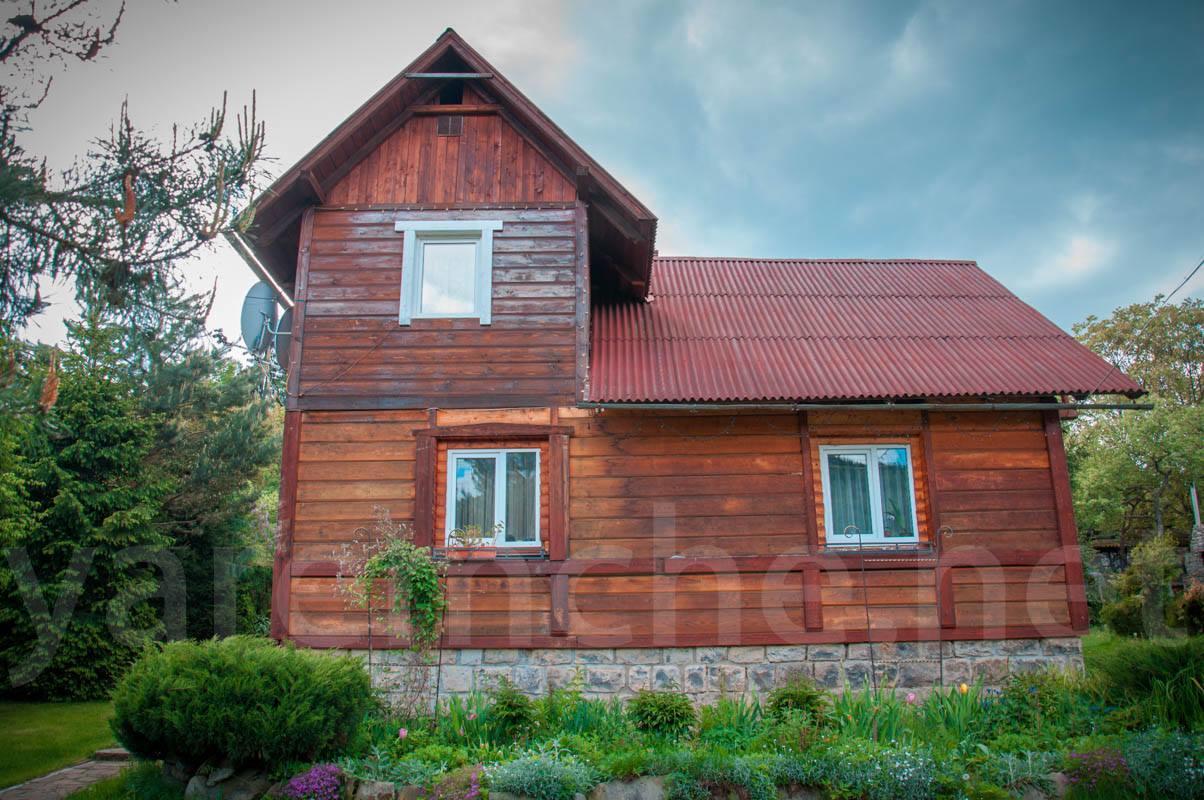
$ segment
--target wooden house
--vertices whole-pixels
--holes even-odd
[[[532,693],[580,676],[591,694],[675,685],[699,696],[722,690],[763,690],[800,670],[831,686],[868,679],[908,686],[981,678],[993,684],[1016,670],[1077,660],[1088,617],[1059,414],[1095,392],[1140,396],[1141,388],[1080,345],[970,261],[763,260],[660,257],[654,215],[451,29],[279,179],[259,202],[255,229],[232,240],[251,266],[293,307],[272,633],[309,647],[381,650],[406,646],[403,634],[377,626],[336,590],[340,554],[380,506],[411,526],[415,540],[442,552],[453,532],[476,526],[491,548],[449,563],[440,686],[461,693],[504,674]]]

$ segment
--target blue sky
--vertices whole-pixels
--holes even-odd
[[[1204,254],[1204,2],[636,2],[340,3],[336,13],[327,4],[221,1],[197,5],[135,2],[107,59],[63,74],[37,119],[37,145],[60,164],[103,128],[127,94],[136,120],[151,126],[197,117],[227,88],[239,103],[256,87],[276,173],[296,159],[450,25],[461,33],[659,216],[662,254],[745,256],[971,258],[1061,326],[1170,290]],[[230,252],[218,251],[191,267],[198,285],[219,284],[213,324],[234,332],[241,296],[254,279]],[[43,339],[57,339],[63,305],[30,332]],[[1183,292],[1204,291],[1204,271]]]

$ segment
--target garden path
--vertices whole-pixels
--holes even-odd
[[[97,754],[103,757],[70,766],[18,785],[0,790],[0,800],[62,800],[73,793],[102,780],[115,776],[129,764],[127,760],[114,758],[107,750]]]

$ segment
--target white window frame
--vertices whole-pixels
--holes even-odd
[[[394,231],[404,232],[401,292],[399,319],[400,325],[409,325],[413,319],[436,319],[457,318],[478,319],[481,325],[491,325],[492,285],[492,254],[493,232],[503,229],[503,222],[499,220],[397,220]],[[425,313],[421,311],[423,244],[429,241],[453,241],[470,242],[476,245],[474,303],[473,311],[458,314],[440,313]]]
[[[494,538],[494,545],[500,548],[505,547],[533,548],[542,546],[541,463],[541,450],[537,448],[521,448],[449,449],[447,453],[446,504],[444,540],[449,546],[452,532],[456,529],[455,520],[455,480],[457,459],[462,457],[481,458],[491,457],[495,460],[494,519],[503,525]],[[535,541],[506,541],[504,525],[506,513],[506,485],[505,456],[511,453],[535,453]]]
[[[906,443],[885,443],[836,445],[820,445],[821,473],[824,502],[826,541],[833,544],[899,544],[918,543],[919,532],[915,486],[915,468],[910,445]],[[866,455],[869,474],[872,532],[856,535],[834,530],[832,518],[833,506],[831,496],[828,454],[853,453]],[[908,485],[910,493],[913,537],[885,537],[877,456],[879,450],[899,448],[905,449],[908,469]]]

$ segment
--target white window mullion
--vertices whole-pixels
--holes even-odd
[[[493,538],[495,545],[505,543],[506,539],[505,517],[506,503],[505,493],[506,489],[506,477],[505,473],[507,456],[505,450],[496,456],[495,479],[495,528],[493,532]],[[496,527],[499,523],[503,526],[500,530]]]
[[[872,447],[867,450],[867,476],[868,480],[871,506],[871,528],[870,537],[876,541],[884,539],[884,521],[882,515],[882,508],[881,487],[878,472],[878,449]]]

